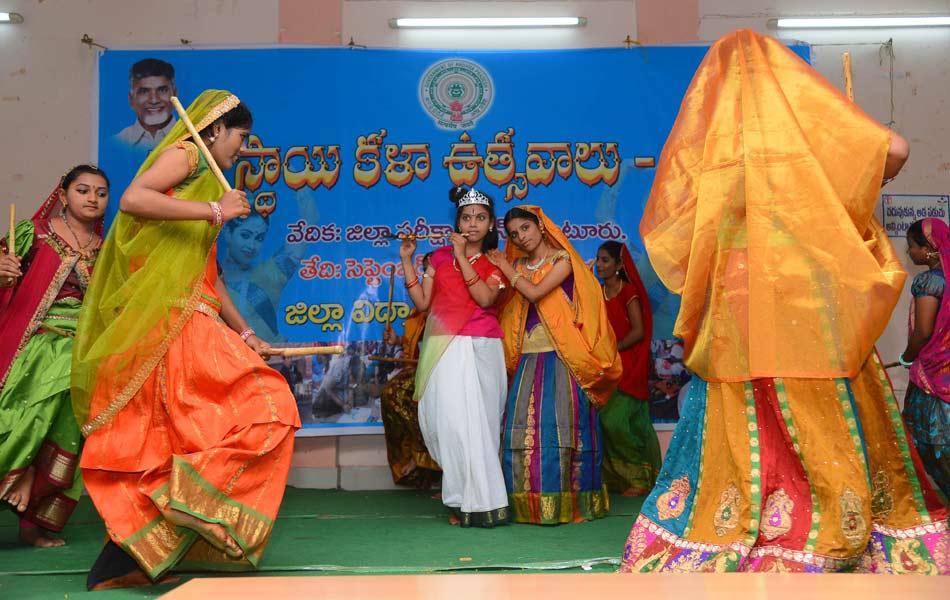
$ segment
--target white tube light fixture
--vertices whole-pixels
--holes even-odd
[[[0,24],[18,24],[23,22],[23,17],[19,13],[11,12],[0,12]]]
[[[527,28],[550,27],[575,27],[584,26],[587,20],[583,17],[488,17],[466,18],[452,17],[450,18],[397,18],[388,20],[390,27],[395,28]]]
[[[840,28],[881,28],[950,26],[950,16],[942,15],[932,16],[882,16],[850,17],[810,17],[776,18],[768,20],[768,27],[774,29],[804,29],[819,28],[823,29]]]

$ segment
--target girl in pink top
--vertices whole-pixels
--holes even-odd
[[[416,246],[415,240],[403,240],[400,251],[408,292],[417,309],[429,312],[416,375],[415,392],[419,407],[419,425],[428,450],[443,470],[442,499],[451,512],[450,523],[467,527],[474,526],[491,527],[508,522],[508,500],[499,460],[500,426],[507,388],[507,378],[500,329],[494,304],[507,282],[498,268],[489,262],[484,253],[497,247],[498,241],[492,199],[475,189],[453,188],[449,198],[457,206],[455,231],[449,238],[451,245],[435,251],[422,278],[414,276],[413,256]]]

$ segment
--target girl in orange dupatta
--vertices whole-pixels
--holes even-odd
[[[807,572],[850,571],[884,573],[950,574],[950,543],[946,509],[931,486],[904,427],[890,383],[873,348],[888,321],[906,276],[874,212],[883,178],[897,174],[907,157],[907,143],[866,115],[781,42],[749,31],[736,31],[713,44],[695,75],[662,153],[640,228],[651,263],[666,286],[683,298],[673,333],[684,341],[684,362],[694,374],[656,486],[644,503],[625,546],[622,572],[685,572],[708,571]]]
[[[242,190],[225,193],[180,121],[150,155],[121,199],[120,212],[103,247],[78,328],[73,365],[73,402],[86,439],[81,465],[86,487],[106,525],[110,540],[86,580],[90,590],[141,584],[157,579],[180,562],[198,568],[236,570],[257,567],[272,529],[288,477],[294,434],[300,423],[293,397],[282,376],[262,361],[269,347],[250,330],[234,306],[217,271],[215,239],[224,221],[248,215],[251,209]],[[187,111],[221,169],[230,168],[244,148],[252,115],[229,91],[209,90],[200,95]]]
[[[539,524],[571,523],[603,517],[609,509],[608,495],[601,473],[603,450],[597,407],[605,406],[622,374],[615,336],[608,320],[599,282],[558,227],[546,217],[539,207],[526,205],[509,210],[504,219],[508,235],[505,256],[496,251],[489,256],[511,283],[512,291],[499,317],[504,335],[505,357],[511,380],[503,429],[502,464],[514,521]]]

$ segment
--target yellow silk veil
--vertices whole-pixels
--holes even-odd
[[[168,221],[140,219],[119,211],[102,248],[82,308],[75,341],[72,369],[72,401],[77,420],[87,436],[110,420],[134,396],[188,321],[197,306],[208,256],[220,229],[202,221]],[[224,90],[205,90],[186,111],[199,132],[240,103],[237,97]],[[224,190],[202,157],[197,169],[173,189],[174,198],[199,202],[217,201]],[[148,169],[165,149],[190,136],[180,120],[145,160],[136,175]]]
[[[640,229],[652,265],[665,285],[683,299],[673,333],[684,340],[686,365],[705,380],[725,382],[764,377],[830,378],[856,375],[888,321],[906,276],[874,213],[891,135],[781,43],[748,31],[736,31],[712,46],[695,74],[663,151]]]
[[[548,294],[535,305],[546,332],[556,352],[595,405],[602,406],[606,404],[620,379],[622,370],[616,339],[608,318],[600,284],[561,230],[536,206],[522,205],[518,207],[537,215],[550,244],[569,253],[573,272],[573,298],[569,300],[558,288]],[[516,292],[510,295],[501,312],[499,321],[504,334],[503,343],[509,376],[513,374],[520,360],[529,302],[522,294]],[[511,263],[527,255],[509,241],[505,247],[506,256]],[[536,284],[542,279],[546,270],[531,271],[518,269],[522,276]]]

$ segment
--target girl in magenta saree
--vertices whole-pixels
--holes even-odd
[[[915,222],[907,231],[908,253],[914,264],[929,266],[928,270],[915,276],[911,286],[913,298],[909,319],[909,334],[907,346],[901,356],[901,363],[910,368],[910,380],[903,411],[904,420],[924,463],[927,473],[933,478],[944,495],[950,497],[950,309],[945,288],[944,265],[950,262],[950,228],[942,220],[929,218]]]

